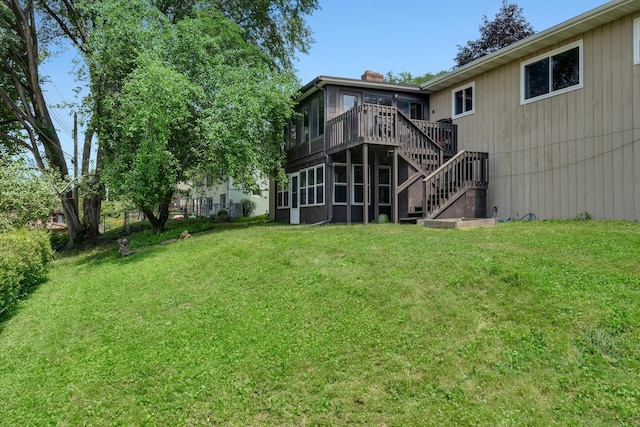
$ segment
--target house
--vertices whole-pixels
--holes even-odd
[[[398,222],[406,218],[428,216],[434,218],[486,216],[487,153],[457,153],[457,127],[448,120],[429,121],[430,107],[429,95],[419,87],[386,83],[378,72],[365,71],[360,80],[323,76],[318,77],[301,89],[297,109],[297,121],[289,128],[287,149],[287,184],[273,185],[272,200],[275,220],[295,224],[331,221],[348,223],[387,220]]]
[[[269,208],[269,184],[267,179],[257,179],[259,190],[253,192],[249,192],[236,185],[232,178],[228,178],[219,183],[212,183],[207,179],[203,186],[196,186],[191,183],[179,183],[178,191],[174,196],[172,210],[185,214],[192,214],[204,216],[214,216],[221,210],[226,210],[231,217],[243,217],[242,199],[249,199],[255,203],[255,208],[251,216],[266,214]]]
[[[429,96],[432,120],[451,117],[458,130],[459,149],[489,152],[489,186],[487,194],[487,207],[498,206],[500,217],[518,217],[532,211],[540,219],[569,219],[586,212],[598,219],[640,220],[640,0],[615,0],[532,36],[426,83],[421,87]]]
[[[586,212],[595,218],[640,220],[640,0],[615,0],[416,87],[385,83],[379,74],[366,71],[361,80],[319,76],[301,89],[298,101],[298,120],[289,130],[287,152],[288,184],[272,186],[272,218],[292,223],[345,222],[366,222],[389,218],[396,223],[408,217],[446,218],[491,216],[495,206],[500,217],[519,217],[532,211],[540,219],[570,219]]]

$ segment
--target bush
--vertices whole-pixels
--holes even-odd
[[[47,266],[52,257],[52,252],[50,242],[46,232],[42,231],[17,230],[0,234],[0,315],[6,311],[12,309],[20,298],[24,297],[27,293],[44,280]]]
[[[216,221],[219,223],[225,222],[229,219],[227,210],[222,209],[220,210],[219,210],[216,217]]]
[[[256,206],[255,202],[247,198],[243,198],[241,201],[242,208],[243,214],[244,217],[248,217],[252,215],[256,208]]]

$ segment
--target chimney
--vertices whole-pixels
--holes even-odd
[[[381,73],[370,71],[372,70],[366,70],[363,75],[362,73],[361,79],[365,81],[380,82],[384,82],[384,77]]]

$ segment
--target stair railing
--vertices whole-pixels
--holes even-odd
[[[411,120],[398,110],[398,129],[397,136],[399,145],[403,148],[407,155],[420,166],[426,173],[430,173],[436,170],[443,163],[443,147],[438,144],[422,129],[417,125],[416,121]]]
[[[423,180],[423,202],[422,211],[427,218],[433,218],[452,203],[469,188],[482,189],[488,188],[488,153],[465,151],[461,151]]]

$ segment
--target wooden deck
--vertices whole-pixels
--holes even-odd
[[[329,154],[362,144],[370,144],[402,147],[405,151],[413,156],[442,157],[451,157],[457,152],[457,126],[447,123],[411,120],[396,108],[372,104],[362,104],[327,122],[325,131],[327,148]]]

